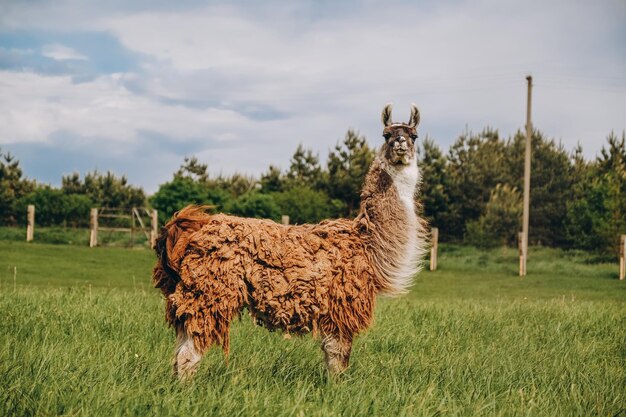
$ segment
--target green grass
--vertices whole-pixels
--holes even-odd
[[[55,226],[51,227],[46,227],[36,226],[34,234],[34,243],[58,244],[84,246],[89,246],[90,236],[90,230],[87,228],[79,228]],[[104,231],[100,231],[98,237],[98,242],[100,246],[126,247],[131,246],[131,242],[130,233],[126,232]],[[0,227],[0,241],[24,242],[26,239],[26,227]],[[134,237],[134,246],[148,246],[148,240],[143,232],[137,231]]]
[[[0,323],[0,415],[82,415],[86,416],[171,415],[387,416],[472,415],[615,415],[626,411],[626,282],[617,281],[617,264],[590,264],[588,254],[533,248],[530,254],[528,278],[516,277],[516,251],[502,249],[486,252],[455,246],[442,246],[439,271],[421,273],[412,292],[405,298],[379,300],[374,326],[355,340],[350,368],[340,379],[326,376],[318,343],[310,337],[284,340],[281,334],[253,326],[246,316],[233,325],[230,362],[226,364],[217,348],[207,354],[193,383],[180,384],[170,376],[170,363],[175,335],[164,325],[161,295],[149,285],[153,256],[148,250],[0,242],[0,311],[5,318]]]

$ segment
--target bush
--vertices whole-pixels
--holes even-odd
[[[283,192],[273,194],[274,198],[283,214],[289,215],[291,224],[315,223],[327,218],[335,216],[345,210],[345,204],[338,200],[331,200],[329,196],[323,191],[317,191],[305,186],[298,186]]]
[[[211,189],[204,183],[196,181],[189,177],[175,176],[173,180],[160,186],[159,190],[150,198],[150,202],[153,208],[157,209],[159,214],[159,223],[164,223],[177,211],[190,204],[205,205],[213,205],[219,210],[223,209],[230,202],[230,196],[226,191],[216,188]]]
[[[27,206],[31,204],[35,206],[35,221],[37,225],[44,226],[72,226],[76,227],[89,225],[89,215],[90,209],[93,205],[92,201],[85,195],[66,194],[61,190],[52,188],[48,186],[39,187],[39,188],[18,200],[16,204],[16,209],[18,213],[18,222],[23,225],[27,220],[26,216]]]
[[[277,221],[280,219],[281,214],[280,210],[273,197],[268,194],[262,194],[254,191],[242,195],[226,207],[226,211],[235,215],[246,217],[251,217],[271,219]]]

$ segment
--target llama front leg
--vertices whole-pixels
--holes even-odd
[[[177,332],[176,351],[174,361],[174,374],[182,381],[187,380],[195,374],[198,365],[203,355],[194,345],[193,338],[187,335],[184,329]]]
[[[340,374],[348,367],[352,343],[352,337],[341,337],[334,335],[326,335],[322,341],[322,349],[325,354],[325,360],[328,370],[333,374]]]

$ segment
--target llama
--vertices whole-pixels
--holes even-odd
[[[416,195],[420,180],[416,155],[416,128],[420,119],[417,107],[412,105],[409,123],[392,123],[390,103],[382,111],[384,141],[365,177],[359,213],[355,219],[326,220],[318,224],[286,226],[267,220],[244,218],[221,214],[208,215],[203,207],[189,206],[176,213],[163,228],[155,247],[158,258],[153,274],[153,283],[166,297],[166,320],[176,331],[176,351],[173,369],[181,380],[193,375],[202,356],[212,345],[219,344],[228,358],[230,323],[245,307],[255,321],[271,330],[278,329],[297,335],[311,332],[320,337],[327,368],[333,374],[342,373],[348,366],[353,338],[372,323],[376,294],[398,295],[406,293],[420,269],[426,243],[425,222],[417,215]]]

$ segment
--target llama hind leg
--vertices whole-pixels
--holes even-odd
[[[176,350],[174,361],[174,374],[181,380],[186,380],[192,377],[196,371],[203,354],[195,347],[193,339],[184,330],[177,331]]]
[[[348,367],[352,343],[352,337],[341,337],[329,334],[324,337],[322,341],[322,349],[325,354],[325,362],[328,369],[332,374],[340,374]]]

